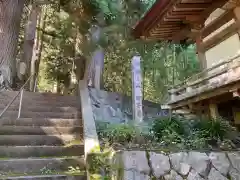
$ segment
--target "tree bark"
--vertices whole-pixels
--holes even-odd
[[[32,77],[30,81],[30,91],[33,91],[37,82],[37,78],[39,73],[39,68],[42,54],[43,46],[43,41],[44,33],[39,30],[38,31],[38,36],[37,40],[34,45],[34,49],[32,58],[31,63],[31,73]],[[41,18],[40,16],[39,21],[39,23],[41,27],[41,29],[45,30],[46,24],[46,22],[47,14],[45,10],[42,14],[43,17]]]
[[[16,62],[17,50],[18,42],[20,27],[21,16],[23,11],[24,5],[25,0],[3,0],[5,1],[0,1],[0,66],[1,76],[9,83],[10,87],[15,87],[16,85],[17,71],[16,66]]]
[[[103,81],[102,83],[103,78],[104,60],[104,50],[103,48],[99,48],[95,50],[92,56],[91,63],[91,76],[92,86],[97,89],[101,89],[103,85]],[[91,33],[91,38],[93,43],[98,43],[100,38],[101,31],[102,31],[100,27],[95,28],[97,29],[93,29],[93,30]]]
[[[40,8],[40,7],[34,4],[33,3],[32,7],[28,20],[28,22],[26,26],[23,48],[23,53],[20,62],[20,70],[22,66],[23,67],[26,69],[19,73],[19,74],[23,85],[28,78],[29,78],[31,69],[31,62],[33,54],[33,50],[36,32],[38,17],[41,9]]]
[[[57,93],[60,94],[61,94],[61,89],[60,82],[61,81],[57,80]]]

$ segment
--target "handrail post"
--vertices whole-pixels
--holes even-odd
[[[34,84],[34,87],[33,92],[36,92],[38,80],[38,76],[36,76]]]
[[[18,117],[16,118],[20,118],[21,114],[22,104],[23,95],[24,87],[26,86],[30,79],[33,75],[32,74],[20,89],[18,92],[14,97],[7,105],[4,109],[0,114],[0,119],[3,115],[8,109],[16,99],[19,95],[20,94],[21,94],[20,99],[18,114]]]
[[[20,97],[19,108],[18,113],[18,117],[17,118],[19,119],[21,115],[22,103],[23,93],[24,89],[22,89],[21,92]]]

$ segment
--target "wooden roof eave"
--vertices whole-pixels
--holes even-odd
[[[225,5],[228,0],[217,0],[219,1],[211,0],[204,0],[203,4],[202,0],[198,7],[197,4],[198,0],[192,0],[196,2],[189,2],[189,0],[158,0],[153,6],[144,17],[139,22],[135,27],[133,31],[133,35],[137,38],[158,38],[162,39],[160,35],[156,35],[162,32],[160,31],[165,31],[169,26],[169,32],[175,33],[176,28],[179,27],[179,31],[186,28],[186,27],[190,26],[194,29],[202,26],[209,15],[216,9]],[[183,35],[183,37],[177,37],[181,40],[188,38]],[[187,6],[185,3],[189,3]]]
[[[159,10],[162,9],[163,9],[160,13],[162,15],[163,15],[169,5],[169,3],[172,1],[168,0],[159,0],[161,1],[156,1],[152,7],[139,22],[138,22],[133,31],[133,34],[135,38],[141,38],[139,37],[146,33],[142,31],[144,30],[148,30],[153,23],[156,22],[156,18],[159,16]]]

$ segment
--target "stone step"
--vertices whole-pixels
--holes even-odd
[[[66,101],[64,100],[69,101],[76,101],[76,103],[79,99],[79,97],[77,96],[47,96],[39,94],[37,95],[30,95],[26,94],[26,92],[23,93],[23,98],[25,99],[42,100],[51,100],[55,101],[53,100]],[[11,99],[15,98],[17,94],[16,93],[14,94],[1,94],[0,92],[0,99]],[[16,97],[19,99],[20,99],[20,94]]]
[[[68,171],[70,167],[79,167],[84,173],[84,168],[85,166],[83,157],[71,157],[67,158],[38,158],[20,159],[16,159],[0,160],[0,174],[2,175],[11,173],[14,174],[20,173],[22,174],[26,173],[27,174],[46,174],[60,172]]]
[[[84,146],[83,144],[80,144],[76,145],[72,145],[68,147],[60,146],[0,146],[0,158],[20,158],[39,157],[54,157],[76,156],[80,156],[84,155]]]
[[[23,95],[27,97],[38,97],[43,98],[41,97],[51,98],[55,98],[70,99],[74,99],[78,96],[70,95],[65,95],[53,93],[37,92],[32,92],[24,91]],[[0,97],[13,97],[20,91],[1,91],[0,93]]]
[[[28,112],[22,111],[20,117],[25,118],[57,118],[72,119],[76,119],[80,117],[81,117],[81,113],[79,112],[67,113],[69,112],[64,113],[66,112],[36,112],[26,111]],[[18,116],[18,111],[15,111],[7,110],[3,115],[2,117],[15,118]]]
[[[82,139],[81,135],[0,135],[0,146],[44,146],[42,145],[48,146],[52,146],[56,145],[57,146],[66,145],[72,142],[77,140],[82,141]]]
[[[81,135],[83,134],[83,128],[82,126],[68,127],[54,127],[38,126],[34,127],[28,126],[0,126],[0,135],[38,135],[58,135],[68,134],[72,135],[76,134]]]
[[[74,99],[72,98],[68,99],[70,98],[59,98],[43,97],[36,97],[38,98],[34,97],[36,98],[32,97],[29,97],[23,96],[23,101],[26,101],[29,102],[27,101],[41,102],[39,103],[43,102],[47,102],[56,103],[54,104],[58,103],[62,103],[77,104],[77,105],[80,103],[78,103],[80,100],[80,98],[76,97]]]
[[[23,99],[27,100],[42,101],[48,101],[59,102],[57,101],[64,102],[64,101],[71,102],[76,102],[80,101],[80,98],[76,96],[71,97],[65,96],[51,97],[53,96],[41,96],[43,95],[37,96],[31,96],[24,94],[23,95]]]
[[[64,99],[74,99],[72,100],[77,99],[75,98],[79,96],[70,96],[50,94],[38,93],[33,93],[25,91],[23,93],[23,97],[36,98],[50,98],[57,99],[55,98]],[[18,92],[19,91],[15,91],[13,92],[7,92],[9,93],[4,92],[0,92],[0,98],[12,98],[16,96],[18,94],[18,96],[20,96],[20,92],[19,95]]]
[[[81,109],[77,107],[64,106],[60,107],[44,106],[34,105],[34,104],[30,106],[25,105],[21,107],[23,112],[29,111],[34,112],[55,112],[72,113],[79,112],[80,114],[81,110]],[[11,105],[8,109],[8,111],[18,111],[19,107],[18,105]],[[0,104],[0,113],[5,107],[7,107],[2,104]]]
[[[58,119],[54,118],[18,118],[20,119],[12,118],[13,119],[5,118],[4,117],[0,119],[0,124],[1,126],[5,125],[14,126],[47,126],[62,127],[66,127],[81,126],[82,124],[82,120],[80,119],[66,119],[62,118]]]
[[[68,106],[73,107],[80,108],[80,103],[72,101],[54,101],[40,100],[38,101],[30,99],[23,99],[22,104],[22,106],[27,106],[31,105],[38,106],[57,107]],[[0,98],[0,104],[5,107],[9,104],[8,103],[13,99],[3,99],[1,100]],[[10,105],[13,106],[19,106],[19,101],[20,103],[19,99],[17,99]]]
[[[38,176],[27,176],[11,177],[7,177],[7,180],[87,180],[87,179],[86,175],[76,175],[72,176],[68,175],[40,175]]]
[[[45,102],[49,102],[54,104],[61,103],[61,104],[66,103],[70,104],[79,105],[80,99],[79,97],[70,98],[66,97],[62,98],[61,97],[57,98],[45,97],[29,97],[25,95],[22,100],[24,101],[22,102],[33,102],[33,101],[37,103],[41,103],[40,104]],[[9,103],[9,101],[10,101],[16,96],[1,96],[0,94],[0,102]],[[19,97],[18,95],[14,101],[14,103],[18,102],[19,104],[20,98],[20,94]]]

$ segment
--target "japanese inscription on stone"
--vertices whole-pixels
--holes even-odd
[[[142,122],[143,120],[142,102],[142,82],[141,71],[141,67],[140,63],[141,57],[139,56],[134,56],[132,60],[132,89],[133,107],[132,105],[133,111],[133,117],[136,122]]]

